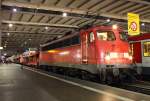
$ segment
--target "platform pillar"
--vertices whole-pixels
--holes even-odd
[[[1,10],[2,10],[1,6],[2,2],[2,0],[0,0],[0,43],[0,47],[2,47],[2,11]],[[2,53],[2,50],[0,50],[0,57]]]

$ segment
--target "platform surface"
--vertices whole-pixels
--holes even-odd
[[[81,80],[74,81],[70,81],[57,78],[44,75],[41,74],[37,72],[34,72],[30,70],[24,68],[23,71],[20,67],[22,66],[15,64],[2,64],[4,65],[0,65],[0,101],[150,101],[150,96],[148,95],[141,94],[137,93],[133,93],[129,91],[126,91],[106,86],[98,84],[89,83]]]

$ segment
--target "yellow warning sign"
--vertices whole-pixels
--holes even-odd
[[[131,36],[140,34],[140,29],[139,20],[140,22],[139,15],[138,14],[130,13],[128,13],[128,34],[131,35]]]

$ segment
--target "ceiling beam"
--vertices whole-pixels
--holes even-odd
[[[70,13],[67,15],[70,16],[79,17],[90,18],[103,19],[112,18],[114,20],[122,21],[126,22],[127,18],[127,16],[125,16],[113,14],[106,12],[102,13],[102,11],[100,14],[96,12],[97,13],[94,13],[88,10],[83,10],[68,8],[62,8],[54,6],[49,6],[41,4],[24,3],[23,3],[15,1],[3,1],[2,4],[4,6],[18,7],[23,9],[25,10],[26,8],[26,11],[31,11],[37,13],[39,12],[40,13],[54,14],[58,14],[60,15],[64,12]],[[142,22],[145,22],[150,23],[150,20],[148,19],[141,19]],[[136,1],[134,0],[129,0],[132,1]],[[138,1],[139,3],[139,0]],[[94,16],[96,17],[93,17]]]
[[[37,31],[37,33],[26,31],[14,31],[2,30],[2,33],[9,33],[20,34],[20,35],[24,34],[33,35],[38,35],[36,36],[41,35],[45,36],[43,35],[54,36],[63,35],[63,33],[57,33],[53,34],[55,33],[52,34],[51,32],[46,32],[48,33],[42,32],[38,33]]]
[[[41,26],[54,27],[67,28],[80,28],[77,26],[70,25],[56,24],[42,23],[37,23],[39,22],[35,23],[37,22],[31,22],[17,21],[3,20],[2,19],[2,23],[8,24],[12,23],[10,24],[24,25],[25,25],[29,26],[27,25],[32,26]]]
[[[150,1],[149,3],[148,0],[147,1],[145,0],[146,1],[142,0],[128,0],[128,1],[137,3],[141,4],[150,5]]]
[[[27,8],[38,9],[36,10],[40,9],[54,11],[66,12],[71,13],[85,14],[88,12],[86,11],[76,9],[72,9],[60,8],[53,6],[48,6],[41,4],[43,5],[37,4],[36,4],[21,2],[12,1],[8,0],[10,1],[4,1],[3,0],[2,5],[9,6],[20,7]]]

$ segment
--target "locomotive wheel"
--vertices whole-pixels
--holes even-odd
[[[107,69],[103,68],[102,71],[101,75],[102,73],[101,78],[102,83],[105,83],[109,85],[113,83],[113,76],[111,72],[106,70]]]
[[[113,83],[112,77],[108,76],[107,75],[107,79],[106,83],[109,85]]]
[[[84,80],[89,80],[91,78],[88,77],[88,73],[86,71],[82,71],[81,74],[81,78]]]
[[[137,74],[140,75],[142,74],[142,67],[137,67],[136,70]]]
[[[57,73],[57,69],[54,67],[52,67],[52,72]]]
[[[66,74],[71,77],[75,77],[76,75],[76,71],[74,69],[70,69],[66,71]]]
[[[113,73],[114,77],[119,76],[120,72],[118,68],[113,68]]]
[[[109,85],[113,83],[113,75],[108,73],[108,75],[106,77],[106,83]]]

